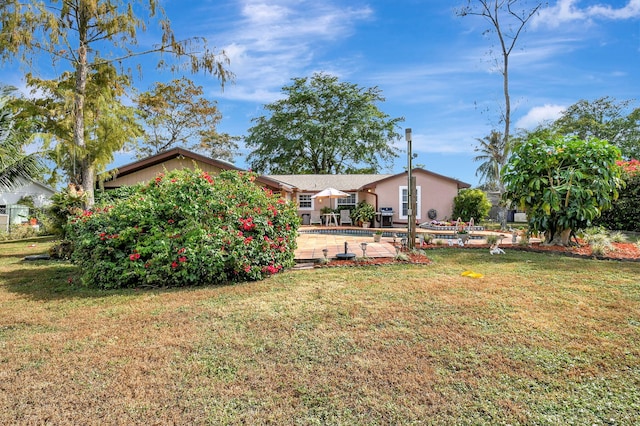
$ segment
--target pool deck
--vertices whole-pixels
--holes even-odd
[[[345,253],[344,243],[348,243],[348,253],[353,253],[357,257],[363,257],[361,243],[366,242],[366,257],[396,257],[396,250],[393,244],[393,237],[382,236],[380,243],[373,242],[373,235],[376,230],[380,230],[385,233],[397,233],[396,244],[400,243],[401,235],[407,232],[407,228],[368,228],[350,227],[301,226],[297,241],[298,247],[295,252],[295,262],[311,262],[320,261],[324,258],[323,249],[328,249],[327,258],[332,259],[339,253]],[[473,245],[486,244],[485,236],[490,234],[505,235],[500,244],[502,246],[512,245],[512,234],[487,231],[473,231],[471,236],[484,238],[470,238],[466,245]],[[435,231],[417,229],[416,234],[435,234]],[[452,232],[438,231],[437,234],[452,234]],[[361,234],[348,234],[348,232],[361,232]],[[338,234],[341,229],[346,234]]]

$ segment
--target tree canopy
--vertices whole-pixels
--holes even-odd
[[[606,210],[611,208],[613,202],[618,196],[618,190],[622,187],[621,168],[615,163],[621,158],[619,149],[605,141],[594,138],[583,140],[576,137],[557,136],[549,139],[532,139],[520,144],[516,147],[503,172],[503,181],[505,185],[504,199],[514,202],[527,213],[530,230],[534,232],[544,232],[547,243],[554,244],[567,245],[572,232],[587,227]]]
[[[26,113],[40,118],[38,129],[43,135],[43,151],[48,159],[54,162],[62,173],[71,178],[72,182],[81,182],[82,159],[86,159],[95,166],[97,172],[102,172],[113,159],[113,153],[132,143],[142,135],[142,129],[135,117],[135,108],[122,104],[122,98],[129,87],[129,79],[125,76],[119,75],[113,65],[106,63],[92,69],[87,75],[86,96],[83,114],[86,120],[84,135],[85,147],[82,151],[74,142],[74,117],[69,113],[74,101],[75,76],[69,72],[65,72],[57,80],[42,80],[27,74],[27,86],[36,94],[33,98],[21,101]],[[52,178],[57,179],[57,171],[53,170]]]
[[[264,107],[271,115],[253,119],[255,126],[249,129],[249,133],[245,140],[247,146],[256,149],[247,157],[252,169],[262,173],[285,174],[326,174],[375,172],[398,156],[398,150],[392,143],[401,136],[395,130],[403,118],[391,118],[380,110],[376,104],[384,101],[379,88],[364,88],[352,83],[340,82],[337,77],[318,72],[310,78],[295,78],[291,85],[283,87],[284,98]]]
[[[105,64],[118,64],[132,57],[155,52],[165,54],[158,65],[175,70],[186,69],[193,72],[202,70],[211,73],[223,83],[232,76],[225,68],[228,62],[224,54],[217,54],[209,48],[204,38],[176,39],[168,19],[156,0],[139,0],[135,2],[120,0],[56,0],[23,2],[19,0],[7,0],[0,3],[0,56],[4,61],[18,59],[31,68],[34,59],[43,60],[41,55],[48,55],[53,64],[63,63],[71,69],[75,80],[73,104],[70,113],[73,118],[73,141],[80,155],[81,183],[87,194],[86,202],[89,207],[94,203],[93,191],[95,183],[96,165],[89,153],[85,136],[85,103],[87,99],[87,78],[91,71]],[[162,32],[160,41],[151,47],[138,47],[138,31],[145,31],[148,22],[156,18]],[[165,62],[166,57],[179,59],[175,63]],[[146,14],[145,20],[135,13]]]
[[[165,151],[175,146],[184,146],[193,151],[203,151],[212,157],[229,161],[233,161],[234,154],[237,149],[236,138],[226,134],[221,134],[216,131],[216,127],[222,117],[215,103],[203,97],[203,86],[197,86],[189,79],[184,77],[174,80],[167,84],[157,82],[151,91],[139,94],[136,98],[138,113],[146,125],[146,132],[141,145],[138,148],[138,157],[144,157]]]
[[[608,141],[618,147],[624,157],[640,159],[640,107],[632,110],[632,101],[626,100],[619,102],[609,97],[603,97],[592,101],[581,100],[567,108],[557,120],[552,125],[553,130],[563,135],[574,135],[581,139],[586,139],[592,137]]]

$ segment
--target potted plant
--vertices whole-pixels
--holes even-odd
[[[374,242],[380,242],[383,232],[382,230],[376,230],[373,235]]]
[[[465,229],[459,229],[457,232],[457,234],[458,238],[462,240],[462,242],[466,244],[467,241],[469,237],[469,234],[467,230]]]
[[[375,208],[370,204],[365,201],[360,201],[356,206],[351,213],[351,217],[354,222],[364,227],[368,227],[375,216]]]

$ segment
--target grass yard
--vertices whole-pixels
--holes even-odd
[[[239,285],[160,291],[94,291],[68,284],[75,268],[62,262],[21,262],[22,255],[42,252],[48,243],[0,243],[0,424],[297,424],[301,425],[450,424],[631,425],[640,423],[640,263],[594,261],[515,251],[496,257],[483,250],[453,250],[445,248],[427,253],[435,261],[429,266],[395,266],[290,271],[260,282]],[[468,269],[484,274],[482,279],[463,277],[459,274]]]

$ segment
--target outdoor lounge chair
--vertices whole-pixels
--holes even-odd
[[[322,225],[322,222],[321,217],[319,212],[312,212],[310,218],[310,225]]]
[[[343,225],[350,224],[348,225],[353,225],[352,218],[351,220],[350,214],[350,210],[340,210],[340,224]]]

